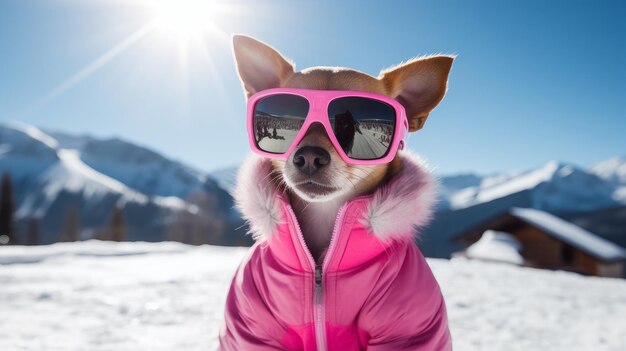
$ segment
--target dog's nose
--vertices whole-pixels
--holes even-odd
[[[310,176],[316,173],[320,169],[326,165],[330,163],[330,154],[324,149],[320,147],[310,146],[304,146],[298,149],[294,155],[293,162],[296,167],[302,172]]]

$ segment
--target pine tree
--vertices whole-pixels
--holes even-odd
[[[59,242],[72,242],[80,240],[80,232],[79,228],[80,228],[78,212],[75,205],[70,205],[67,210],[64,225],[58,239]]]
[[[110,228],[110,233],[109,240],[114,241],[120,242],[125,240],[125,230],[123,217],[121,208],[116,206],[113,211],[113,213]]]
[[[2,177],[0,188],[0,245],[2,245],[14,243],[16,238],[14,218],[14,210],[13,193],[10,174],[5,172]]]
[[[31,217],[28,222],[27,237],[27,245],[40,245],[41,241],[39,233],[39,219],[36,217]]]

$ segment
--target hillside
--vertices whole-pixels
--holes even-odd
[[[36,219],[40,232],[40,243],[51,243],[56,241],[67,225],[66,220],[71,209],[78,212],[81,239],[93,238],[107,229],[114,209],[119,207],[123,214],[127,240],[159,241],[170,237],[197,243],[245,244],[249,242],[242,231],[231,234],[242,223],[233,211],[232,197],[211,178],[179,163],[143,147],[117,139],[106,139],[100,140],[85,136],[79,137],[58,133],[47,133],[34,127],[20,125],[16,126],[0,126],[0,173],[9,173],[13,182],[19,237],[15,240],[24,242],[26,229],[31,219]]]
[[[616,206],[621,202],[613,195],[617,190],[617,185],[598,176],[591,170],[587,170],[570,163],[551,161],[537,168],[520,173],[491,175],[483,177],[472,175],[442,177],[444,202],[452,210],[470,207],[526,191],[530,192],[530,205],[534,208],[551,212],[566,211],[587,211]]]
[[[216,345],[226,295],[230,280],[247,249],[206,246],[195,247],[174,243],[109,243],[90,241],[37,247],[0,247],[0,317],[0,350],[213,350]],[[539,350],[562,351],[618,351],[626,348],[626,281],[586,277],[570,273],[545,271],[477,261],[428,259],[446,299],[455,351],[516,351]]]

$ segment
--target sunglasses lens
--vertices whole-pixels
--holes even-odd
[[[253,130],[254,135],[257,146],[262,150],[266,152],[281,154],[286,152],[291,145],[301,128],[308,113],[309,108],[309,104],[307,100],[301,96],[288,94],[278,94],[265,97],[259,100],[254,107]]]
[[[352,159],[365,160],[372,160],[384,157],[389,150],[395,130],[396,116],[394,108],[390,105],[378,100],[361,97],[345,97],[332,100],[327,111],[334,134],[346,155]]]

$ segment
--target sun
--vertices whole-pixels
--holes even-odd
[[[173,31],[185,36],[200,34],[212,28],[217,17],[223,10],[221,3],[217,1],[205,0],[154,0],[153,4],[156,9],[156,13],[155,24],[157,28]]]
[[[75,73],[63,81],[34,103],[23,114],[28,115],[50,103],[99,70],[122,53],[128,50],[147,38],[152,38],[152,43],[158,43],[154,47],[171,52],[172,45],[177,46],[178,67],[180,75],[178,80],[183,84],[187,84],[191,55],[202,55],[203,60],[210,66],[211,74],[218,76],[220,72],[216,68],[212,59],[210,46],[217,42],[222,44],[229,41],[230,36],[220,25],[220,21],[236,18],[246,12],[244,7],[227,2],[230,0],[134,0],[139,3],[142,15],[149,20],[140,27]]]

